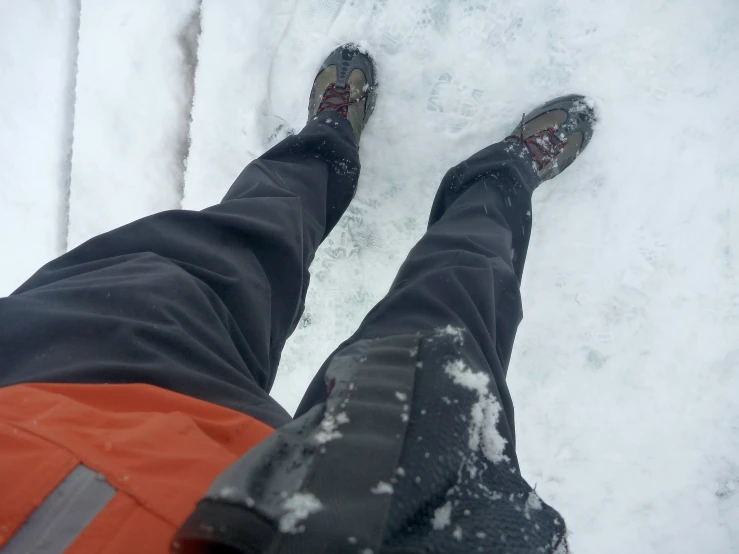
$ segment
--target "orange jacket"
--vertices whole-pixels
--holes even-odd
[[[100,474],[115,490],[114,495],[68,547],[66,554],[166,554],[175,531],[193,510],[197,502],[220,472],[273,431],[270,427],[245,414],[153,386],[137,384],[27,384],[0,388],[0,550],[55,488],[80,464]]]

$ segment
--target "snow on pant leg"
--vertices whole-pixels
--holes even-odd
[[[220,204],[199,212],[178,210],[153,215],[92,239],[42,268],[11,296],[0,300],[0,386],[29,382],[118,383],[147,383],[238,410],[275,427],[291,419],[269,395],[283,345],[299,320],[309,280],[308,267],[321,240],[337,222],[353,196],[359,173],[358,151],[348,121],[325,122],[329,117],[318,117],[299,134],[286,139],[246,167]]]
[[[408,334],[436,333],[448,328],[461,330],[470,336],[465,343],[465,353],[476,367],[485,367],[492,375],[492,385],[504,408],[503,430],[510,439],[509,455],[515,457],[513,407],[505,380],[516,331],[523,316],[519,289],[531,230],[531,191],[539,182],[526,153],[516,144],[500,143],[486,148],[449,171],[444,178],[432,206],[427,232],[410,252],[388,293],[367,316],[355,334],[341,345],[327,361],[311,384],[296,414],[301,414],[326,398],[325,372],[332,358],[346,347],[360,340]]]
[[[521,476],[515,450],[513,407],[505,381],[516,331],[522,315],[519,287],[531,229],[531,192],[538,181],[529,153],[517,145],[502,143],[487,148],[448,172],[433,204],[428,232],[410,252],[387,296],[370,312],[356,333],[335,352],[313,381],[296,415],[296,422],[315,416],[315,406],[327,403],[319,430],[336,429],[322,462],[317,462],[308,490],[327,506],[342,506],[336,513],[316,516],[301,540],[325,540],[330,526],[321,520],[346,516],[343,526],[364,539],[363,545],[384,554],[406,552],[489,553],[518,552],[565,553],[567,546],[562,516],[542,501]],[[336,477],[349,472],[346,483],[363,482],[362,498],[347,499]],[[352,523],[359,515],[349,507],[371,503],[376,518],[362,525]],[[355,471],[352,458],[365,461]],[[386,505],[377,500],[377,495],[388,495]],[[341,544],[341,532],[329,539]],[[379,537],[372,529],[384,529]]]

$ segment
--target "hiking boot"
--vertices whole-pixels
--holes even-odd
[[[349,120],[354,132],[355,142],[359,143],[361,133],[374,108],[377,90],[376,73],[372,59],[353,45],[348,44],[338,48],[328,56],[315,80],[311,94],[309,108],[309,121],[319,113],[326,111],[332,111]]]
[[[573,162],[590,141],[593,131],[592,127],[596,119],[594,111],[586,102],[585,97],[578,95],[568,95],[549,101],[530,113],[524,115],[520,124],[505,141],[524,145],[533,157],[534,167],[542,181],[550,179],[560,173]]]

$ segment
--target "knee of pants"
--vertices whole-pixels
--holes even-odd
[[[146,321],[153,324],[172,322],[186,311],[201,312],[207,307],[215,305],[216,295],[207,285],[170,260],[152,253],[142,253],[109,259],[93,264],[86,264],[86,270],[2,300],[2,310],[16,322],[15,327],[32,330],[37,326],[44,327],[56,337],[88,325],[91,331],[98,326],[107,326],[111,332],[137,321]]]

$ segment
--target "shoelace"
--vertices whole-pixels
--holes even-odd
[[[548,128],[529,137],[525,137],[525,114],[522,114],[521,131],[520,136],[511,135],[505,139],[512,139],[516,140],[525,145],[533,157],[539,170],[543,169],[560,153],[564,150],[566,143],[566,139],[561,139],[557,134],[557,129],[552,127]]]
[[[350,86],[348,83],[343,89],[337,88],[332,84],[328,86],[321,100],[317,113],[328,110],[340,112],[346,118],[348,114],[348,109],[350,105],[357,103],[368,97],[368,91],[354,100],[350,100]]]

